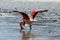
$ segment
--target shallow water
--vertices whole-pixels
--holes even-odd
[[[55,23],[51,24],[51,23],[46,24],[44,23],[41,25],[34,25],[33,24],[32,29],[31,31],[27,25],[26,25],[23,30],[21,30],[18,24],[17,24],[9,25],[11,24],[7,25],[0,25],[0,40],[59,40],[60,38],[60,26],[59,28],[60,25],[59,25]],[[41,26],[45,24],[47,26]]]

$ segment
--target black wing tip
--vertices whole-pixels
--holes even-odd
[[[19,12],[15,10],[14,10],[13,12]]]
[[[46,12],[49,10],[44,10]]]
[[[23,13],[25,12],[14,10],[13,12]]]

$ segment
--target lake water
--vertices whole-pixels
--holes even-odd
[[[0,40],[60,40],[60,25],[55,23],[39,23],[42,25],[38,25],[36,24],[32,26],[32,30],[31,31],[27,25],[26,25],[23,30],[20,29],[19,24],[9,24],[11,23],[5,25],[5,24],[0,25]]]
[[[17,15],[14,15],[14,14],[9,14],[9,13],[0,13],[0,14],[2,14],[2,16],[0,16],[0,40],[60,40],[60,16],[59,16],[60,15],[59,12],[60,12],[59,10],[60,8],[59,5],[56,5],[60,3],[56,3],[56,4],[55,3],[52,3],[52,5],[51,4],[49,5],[49,4],[46,4],[44,5],[44,4],[43,5],[41,4],[41,6],[39,6],[40,4],[37,7],[39,6],[42,9],[44,8],[45,9],[45,8],[49,10],[47,13],[42,13],[42,14],[39,13],[39,14],[36,16],[36,18],[38,21],[32,24],[32,30],[29,29],[29,26],[26,24],[23,30],[20,29],[19,23],[22,19],[21,15],[20,16],[18,14]],[[29,11],[26,8],[25,10]],[[33,8],[33,9],[37,9],[37,8]],[[33,6],[36,6],[37,4]],[[50,9],[50,7],[52,8]],[[57,10],[59,11],[57,12]],[[26,3],[27,6],[27,3]],[[45,7],[42,7],[45,6]],[[47,7],[49,7],[47,8]],[[55,4],[55,5],[54,4]],[[26,6],[25,6],[26,7]],[[28,7],[29,7],[29,6]],[[30,7],[31,8],[31,7]],[[23,8],[22,8],[23,9]],[[38,8],[39,9],[39,8]],[[58,9],[59,8],[59,9]],[[32,10],[32,9],[31,9]],[[52,11],[51,11],[52,10]],[[43,15],[44,14],[44,15]]]

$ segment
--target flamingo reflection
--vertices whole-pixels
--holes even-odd
[[[31,34],[31,30],[27,31],[20,30],[20,32],[22,35],[22,40],[28,40],[33,37],[32,32]]]

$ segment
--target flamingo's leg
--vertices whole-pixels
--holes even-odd
[[[33,25],[28,26],[30,27],[30,31],[32,28],[31,26]]]
[[[21,29],[24,29],[22,26]]]
[[[21,29],[25,29],[23,27],[25,24],[25,22],[20,22],[20,25]]]

